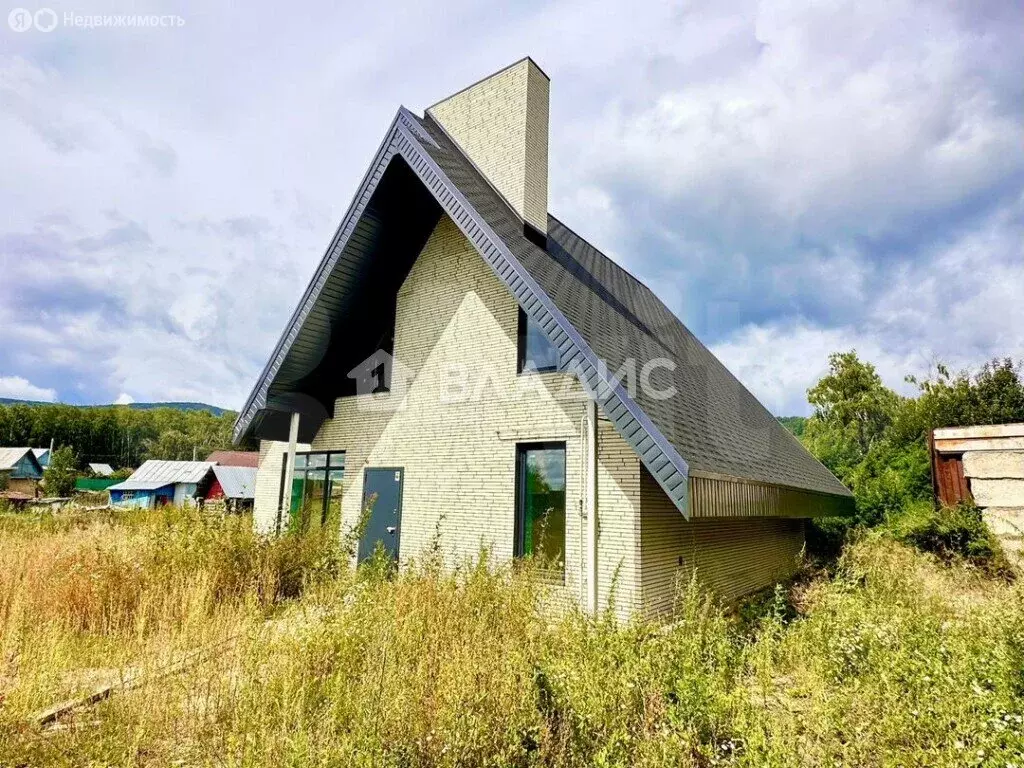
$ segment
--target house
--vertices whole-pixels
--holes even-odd
[[[126,480],[108,487],[112,506],[148,508],[172,504],[182,506],[195,504],[197,499],[204,496],[211,483],[213,463],[208,462],[147,460]]]
[[[25,447],[4,448],[0,447],[0,491],[34,498],[39,495],[40,482],[43,478],[44,468],[40,463],[33,449]]]
[[[47,448],[33,448],[32,451],[40,465],[44,470],[49,466],[51,449]]]
[[[235,423],[235,438],[261,440],[253,523],[264,533],[326,523],[338,515],[346,531],[366,517],[356,556],[363,561],[378,547],[401,563],[437,542],[450,561],[476,556],[484,546],[499,560],[540,554],[558,590],[592,611],[659,614],[672,610],[678,581],[693,573],[728,599],[750,592],[792,572],[803,544],[806,518],[850,512],[852,494],[809,454],[648,288],[548,211],[548,76],[528,57],[415,115],[400,107],[310,283]],[[392,359],[412,375],[398,393],[389,390],[387,364]]]
[[[219,450],[211,453],[205,460],[208,462],[224,466],[246,467],[257,468],[259,460],[259,453],[256,451],[241,451]]]
[[[110,478],[114,473],[114,469],[110,464],[104,463],[89,463],[88,467],[92,475],[97,478]]]
[[[239,512],[251,510],[254,499],[257,468],[244,466],[214,465],[212,469],[214,477],[205,496],[206,502],[217,501],[223,501],[228,510],[234,512]]]
[[[937,502],[950,506],[965,501],[974,501],[982,510],[983,519],[1000,538],[1005,548],[1019,557],[1024,557],[1024,424],[1005,424],[934,429],[930,441],[933,485]]]

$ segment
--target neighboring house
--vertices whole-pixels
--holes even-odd
[[[694,572],[726,598],[748,593],[792,572],[804,542],[805,518],[850,512],[851,493],[792,436],[647,287],[548,212],[548,79],[532,60],[525,59],[429,108],[422,118],[400,108],[339,228],[236,423],[235,439],[261,438],[253,522],[263,532],[283,531],[295,514],[305,526],[324,522],[336,508],[345,530],[355,529],[364,508],[369,512],[357,552],[362,561],[378,546],[402,562],[438,542],[450,560],[476,556],[484,546],[499,559],[542,553],[563,593],[595,611],[614,603],[617,614],[670,612],[679,581]],[[391,358],[402,370],[400,392],[392,388]]]
[[[148,460],[126,480],[109,487],[110,498],[112,506],[147,508],[172,504],[183,506],[195,504],[197,499],[204,496],[212,481],[212,462]]]
[[[114,470],[111,465],[104,463],[89,463],[88,467],[93,476],[99,478],[109,478],[114,474]]]
[[[984,520],[1001,539],[1006,549],[1020,556],[1024,556],[1024,423],[935,429],[932,435],[932,475],[936,498],[941,504],[954,505],[962,501],[973,501],[981,508]]]
[[[257,469],[255,467],[214,465],[212,469],[214,478],[205,496],[206,502],[223,500],[230,511],[237,512],[249,510],[253,507]]]
[[[33,448],[32,451],[40,465],[44,470],[49,466],[50,458],[50,448]]]
[[[0,447],[0,491],[32,497],[39,496],[40,482],[43,478],[44,468],[40,463],[33,449],[25,447],[7,448]]]
[[[205,461],[217,464],[221,466],[230,466],[258,468],[259,454],[257,451],[237,451],[221,450],[212,452]]]

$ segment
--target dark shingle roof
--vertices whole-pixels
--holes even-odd
[[[401,108],[315,275],[241,412],[235,428],[236,439],[249,434],[283,440],[288,421],[279,416],[294,409],[303,412],[303,422],[311,440],[337,392],[337,358],[321,350],[334,324],[342,324],[361,296],[375,296],[382,307],[386,287],[371,280],[375,265],[400,280],[442,212],[451,216],[534,322],[539,323],[559,350],[561,364],[593,389],[603,410],[679,509],[689,515],[687,476],[694,471],[847,497],[851,494],[797,442],[644,285],[556,219],[550,217],[547,248],[540,247],[525,235],[522,220],[432,118],[418,118]],[[659,398],[639,387],[629,391],[611,378],[627,360],[634,360],[638,371],[651,361],[668,360],[674,369],[654,368],[649,379],[655,390],[675,389],[673,397]],[[356,334],[338,335],[353,350],[336,349],[338,355],[359,351]],[[404,242],[383,237],[397,228],[409,235]],[[322,357],[320,367],[303,376]]]
[[[613,374],[629,359],[635,360],[637,372],[650,361],[664,358],[675,363],[675,370],[652,368],[650,380],[656,390],[675,388],[677,395],[659,400],[637,386],[633,398],[691,469],[848,497],[851,493],[797,441],[645,285],[555,218],[549,215],[548,248],[543,250],[524,235],[521,220],[437,124],[428,117],[420,121],[438,146],[423,146],[471,204],[509,248]]]

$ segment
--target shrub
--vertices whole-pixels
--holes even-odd
[[[947,563],[956,559],[963,559],[973,565],[994,573],[1010,573],[1011,569],[997,538],[984,522],[980,508],[969,502],[962,502],[954,506],[942,506],[936,509],[931,503],[922,501],[909,505],[902,511],[890,517],[887,528],[896,539],[911,545],[922,551],[934,554]]]

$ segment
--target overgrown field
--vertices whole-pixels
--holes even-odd
[[[669,626],[542,613],[539,580],[482,559],[450,574],[425,561],[395,577],[379,565],[352,573],[335,543],[317,537],[264,542],[249,533],[247,520],[207,520],[175,512],[55,519],[0,518],[0,765],[637,765],[864,766],[915,765],[1024,765],[1024,605],[1020,586],[959,561],[943,564],[876,531],[853,542],[830,574],[819,573],[738,612],[725,612],[691,583],[681,585],[678,622]],[[101,702],[74,710],[46,727],[32,717],[55,703],[119,679],[129,684]]]

